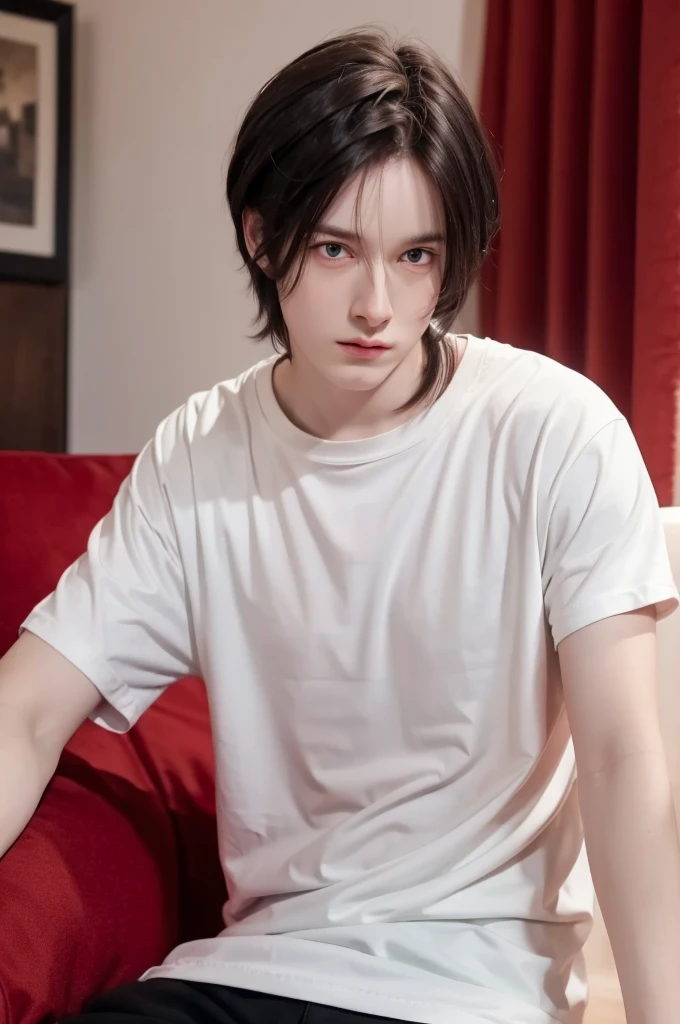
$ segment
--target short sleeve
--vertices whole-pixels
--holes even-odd
[[[123,481],[109,513],[92,529],[85,553],[64,572],[54,592],[36,607],[21,625],[51,645],[83,672],[101,692],[106,701],[92,715],[93,721],[113,731],[125,733],[174,680],[197,673],[194,636],[186,596],[185,576],[178,549],[170,501],[165,483],[162,426],[137,458],[129,476]]]
[[[659,619],[672,612],[678,604],[678,594],[673,579],[657,498],[633,434],[625,419],[618,418],[602,428],[555,481],[544,536],[542,576],[545,607],[555,646],[571,633],[593,622],[655,604]]]

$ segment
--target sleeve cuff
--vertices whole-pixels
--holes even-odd
[[[553,641],[556,648],[566,637],[590,624],[611,617],[651,606],[656,606],[657,620],[661,620],[675,611],[680,603],[677,588],[666,584],[659,586],[647,585],[632,590],[602,595],[590,601],[582,602],[556,614],[551,622]]]
[[[84,674],[99,691],[103,698],[102,702],[89,717],[96,724],[112,732],[125,733],[133,726],[138,716],[130,690],[110,669],[105,660],[98,656],[84,643],[82,638],[66,631],[61,627],[55,628],[49,619],[34,611],[20,626],[19,635],[26,630],[32,633],[51,646]]]

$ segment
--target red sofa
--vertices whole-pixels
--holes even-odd
[[[126,736],[113,735],[87,721],[72,738],[30,824],[0,862],[0,1024],[46,1024],[78,1010],[92,994],[137,978],[180,942],[219,931],[226,892],[219,865],[214,808],[214,765],[205,690],[200,679],[185,679],[172,686]],[[130,456],[82,456],[0,452],[0,656],[14,643],[20,623],[33,606],[54,587],[62,571],[84,550],[89,532],[109,508],[118,487],[134,461]]]

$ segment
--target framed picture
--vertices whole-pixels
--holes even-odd
[[[53,0],[0,0],[0,278],[52,282],[64,281],[67,277],[69,228],[73,9],[71,5]]]

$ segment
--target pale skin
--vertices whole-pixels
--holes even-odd
[[[343,234],[354,231],[358,182],[350,182],[323,218],[324,224],[341,229],[342,234],[320,230],[313,241],[304,275],[290,296],[280,287],[281,305],[294,350],[294,360],[278,366],[273,380],[280,404],[290,418],[310,434],[331,440],[352,440],[385,432],[415,414],[395,412],[415,391],[423,366],[422,337],[430,321],[440,290],[445,250],[441,201],[433,184],[417,164],[406,160],[389,162],[382,175],[376,171],[368,176],[360,207],[361,239],[349,240]],[[376,361],[360,360],[337,346],[337,341],[358,337],[389,342],[393,347]],[[257,216],[249,210],[244,217],[245,238],[252,254],[259,238]],[[443,240],[414,248],[414,238],[438,236]]]
[[[589,860],[622,985],[628,1024],[668,1024],[677,1019],[680,1005],[680,848],[656,703],[656,623],[654,610],[647,609],[599,621],[567,637],[558,648],[563,688],[575,746],[581,807]],[[415,412],[395,412],[416,390],[422,366],[422,337],[439,293],[445,241],[431,242],[418,248],[412,240],[442,233],[442,209],[435,188],[420,169],[408,160],[385,166],[380,193],[377,176],[367,182],[361,209],[361,237],[354,240],[322,232],[299,286],[282,303],[294,358],[278,367],[274,385],[283,409],[303,429],[321,438],[350,441],[392,429]],[[52,647],[26,632],[0,662],[0,857],[27,824],[70,736],[102,700],[94,685]],[[351,182],[325,216],[327,223],[346,232],[354,229],[355,185]],[[360,361],[336,342],[354,337],[386,339],[392,347],[376,361]],[[257,216],[247,211],[243,224],[252,253],[257,244]]]
[[[680,847],[667,764],[659,723],[656,681],[656,617],[653,608],[604,619],[568,636],[558,648],[566,706],[574,742],[578,775],[579,798],[590,867],[621,984],[628,1024],[668,1024],[680,1015]]]

